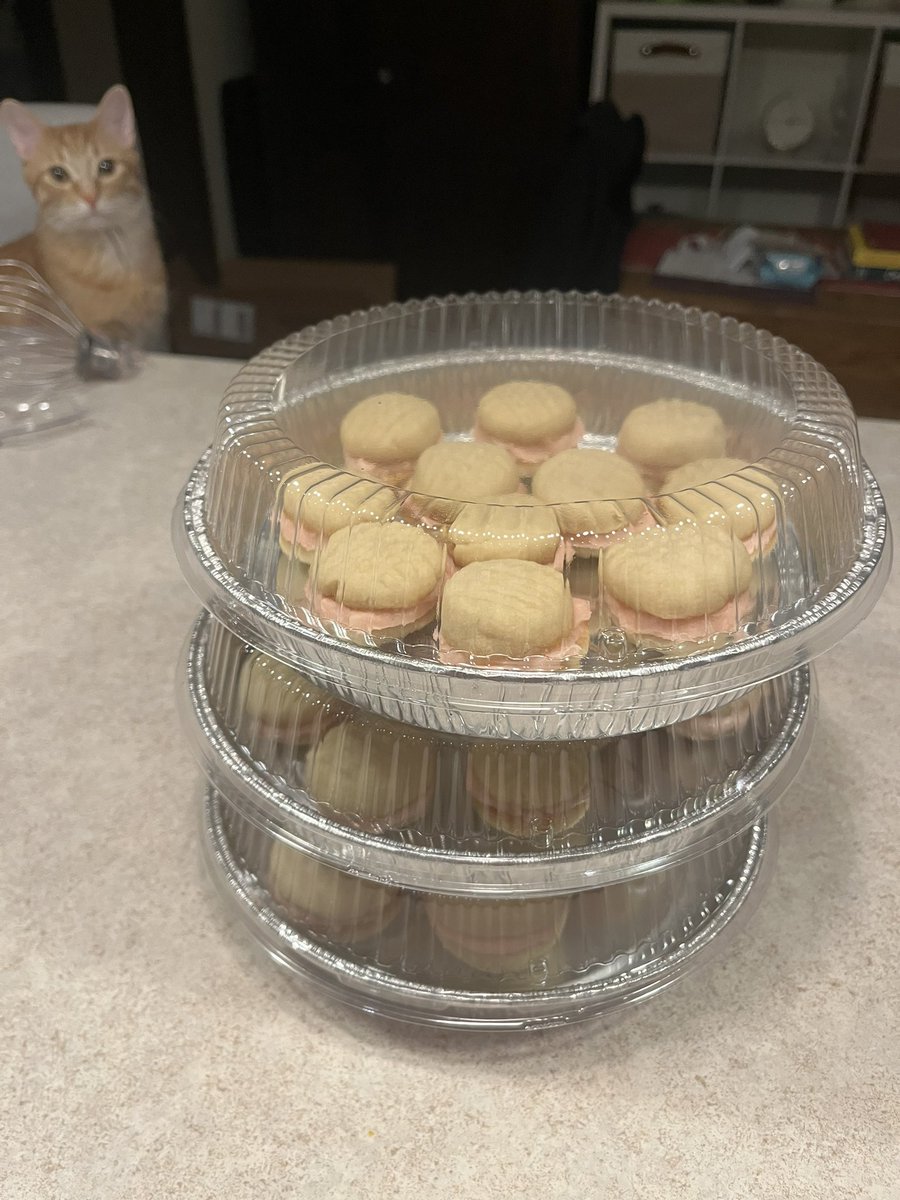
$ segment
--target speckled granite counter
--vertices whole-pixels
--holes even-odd
[[[385,1197],[391,1200],[630,1197],[707,1199],[900,1196],[900,1043],[897,1026],[900,961],[893,940],[900,928],[899,689],[900,577],[895,577],[872,617],[820,665],[821,715],[811,760],[780,810],[780,854],[773,884],[749,927],[697,975],[618,1020],[532,1037],[491,1037],[412,1031],[364,1019],[297,988],[262,962],[227,919],[203,873],[198,846],[198,774],[175,719],[175,659],[197,605],[178,575],[169,540],[169,518],[179,487],[211,432],[215,402],[234,364],[157,357],[138,381],[97,390],[89,424],[31,444],[0,447],[4,632],[0,710],[5,782],[2,893],[0,1196],[14,1200]],[[864,450],[895,512],[900,510],[900,424],[868,422],[863,427]]]

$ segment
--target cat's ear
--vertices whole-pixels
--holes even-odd
[[[33,156],[45,128],[42,122],[32,114],[26,106],[13,99],[5,99],[0,106],[0,122],[7,131],[14,147],[23,162],[28,162]]]
[[[108,90],[101,99],[94,120],[99,127],[123,147],[130,149],[135,145],[136,135],[134,112],[129,91],[122,85],[115,85]]]

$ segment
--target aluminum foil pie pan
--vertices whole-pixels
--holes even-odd
[[[530,905],[562,906],[563,917],[548,932],[547,944],[524,957],[519,946],[517,964],[501,973],[495,961],[474,956],[472,912],[492,931],[493,954],[512,962],[509,920],[498,922],[490,907],[505,902],[450,902],[450,913],[462,903],[467,919],[450,932],[468,934],[468,942],[453,942],[431,914],[447,911],[424,893],[395,893],[381,907],[381,929],[355,930],[345,922],[336,933],[292,917],[267,889],[268,838],[229,811],[210,787],[204,806],[204,843],[210,874],[226,902],[268,957],[300,981],[315,984],[329,996],[368,1013],[412,1023],[478,1030],[521,1030],[551,1027],[605,1015],[658,994],[708,959],[714,947],[723,947],[759,892],[771,850],[765,821],[701,858],[645,879],[555,900],[511,902],[514,911]]]
[[[756,685],[810,661],[831,648],[872,609],[889,575],[891,558],[890,529],[883,497],[873,474],[864,468],[863,530],[857,556],[843,578],[815,603],[731,644],[678,659],[660,659],[625,668],[590,666],[559,672],[531,672],[451,666],[420,657],[361,646],[311,627],[275,602],[271,593],[242,584],[215,550],[206,526],[205,506],[210,460],[208,452],[193,470],[174,518],[174,543],[186,579],[205,606],[236,635],[309,674],[319,685],[351,704],[395,720],[437,731],[485,738],[535,740],[598,738],[638,732],[693,718],[734,699]]]
[[[347,710],[340,716],[350,733],[379,738],[386,753],[355,756],[341,775],[346,792],[338,806],[323,804],[307,746],[276,745],[247,712],[242,679],[256,654],[203,614],[188,639],[179,688],[183,721],[195,754],[224,801],[256,828],[323,862],[372,880],[447,894],[502,897],[569,893],[647,874],[687,860],[729,840],[761,818],[789,787],[804,759],[813,735],[816,702],[815,682],[806,666],[763,686],[740,731],[727,733],[714,716],[701,719],[697,731],[661,730],[593,743],[509,748],[520,758],[511,784],[555,793],[561,801],[587,799],[570,826],[559,820],[549,834],[543,827],[515,836],[485,821],[471,797],[470,773],[473,755],[482,763],[482,780],[503,770],[514,771],[502,746],[401,728],[379,729],[363,711]],[[371,789],[356,780],[360,771],[386,771],[385,791],[403,798],[393,810],[403,819],[392,826],[389,808],[380,827],[361,827],[356,796]],[[422,774],[423,753],[430,769],[421,808],[413,819],[408,814],[409,771],[400,764],[410,741],[417,748],[410,770]],[[325,702],[319,727],[306,732],[313,751],[336,740],[335,713]]]

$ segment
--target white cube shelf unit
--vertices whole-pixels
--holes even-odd
[[[734,222],[840,227],[854,220],[900,221],[900,14],[821,8],[637,2],[600,2],[597,7],[590,100],[612,99],[625,117],[636,111],[644,118],[648,137],[644,169],[634,194],[637,209]]]

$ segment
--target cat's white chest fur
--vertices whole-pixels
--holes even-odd
[[[114,226],[96,233],[92,239],[91,255],[94,267],[99,274],[108,277],[140,271],[146,264],[155,247],[154,233],[148,216],[140,216],[121,226]]]
[[[134,270],[139,266],[140,259],[136,251],[133,237],[126,231],[112,229],[96,236],[96,242],[92,252],[93,265],[99,274],[110,276]]]

